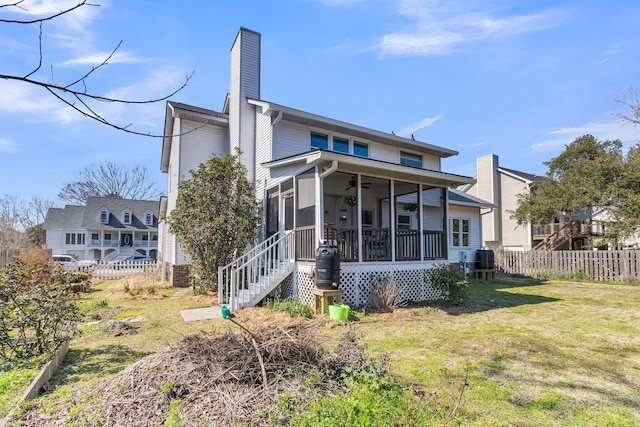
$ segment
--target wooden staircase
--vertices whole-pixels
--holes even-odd
[[[218,268],[218,304],[228,306],[231,311],[256,305],[292,273],[295,260],[295,233],[291,231],[281,236],[275,235],[251,249],[225,266]]]
[[[593,234],[591,231],[591,226],[582,224],[578,221],[570,221],[553,233],[546,237],[537,244],[532,247],[532,250],[545,251],[554,251],[559,250],[572,249],[572,242],[576,239],[587,239]]]

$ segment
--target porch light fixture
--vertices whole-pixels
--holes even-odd
[[[416,211],[418,206],[417,203],[407,203],[404,205],[404,209],[405,211],[414,212]]]

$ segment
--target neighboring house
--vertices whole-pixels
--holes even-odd
[[[461,189],[463,193],[475,196],[492,203],[496,208],[482,209],[482,245],[490,249],[497,250],[543,250],[582,249],[587,248],[590,236],[598,233],[599,228],[593,226],[589,213],[580,213],[569,216],[560,211],[552,224],[534,224],[518,225],[515,219],[510,218],[518,205],[518,195],[531,193],[542,177],[500,166],[498,156],[492,154],[477,158],[477,172],[474,183],[464,185]]]
[[[453,150],[367,128],[262,100],[260,96],[260,34],[241,27],[232,46],[230,88],[221,113],[172,101],[167,104],[160,170],[168,174],[168,197],[161,199],[160,216],[170,215],[176,204],[179,182],[190,177],[189,173],[213,154],[230,154],[238,147],[242,152],[240,159],[247,169],[249,179],[256,183],[256,198],[262,208],[262,242],[233,264],[221,269],[218,298],[234,307],[253,305],[276,287],[282,296],[290,295],[311,304],[316,249],[325,242],[337,245],[341,255],[340,288],[345,290],[344,301],[354,304],[364,304],[375,276],[389,276],[405,289],[408,300],[436,299],[439,295],[429,286],[424,286],[424,270],[437,264],[461,261],[464,251],[469,259],[480,246],[479,212],[486,202],[447,189],[474,182],[472,178],[442,172],[441,159],[458,154]],[[160,223],[160,251],[169,278],[175,286],[187,286],[187,258],[165,223]]]
[[[90,197],[85,206],[67,205],[63,208],[49,208],[43,226],[46,232],[47,248],[51,249],[53,255],[62,254],[72,254],[80,260],[93,260],[108,261],[118,256],[127,255],[157,257],[158,251],[158,201],[150,201],[94,197]]]
[[[616,243],[607,243],[599,245],[597,249],[609,250],[612,249],[631,249],[636,250],[640,249],[640,232],[635,232],[635,233],[623,239],[621,239]],[[606,224],[616,220],[615,219],[607,208],[598,207],[600,208],[594,208],[592,213],[593,229],[595,229],[601,234],[603,234]]]

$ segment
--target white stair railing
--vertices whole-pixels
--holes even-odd
[[[218,301],[220,305],[227,305],[232,311],[241,308],[250,307],[256,304],[270,292],[293,271],[293,264],[295,257],[295,234],[293,230],[281,236],[275,235],[257,245],[225,266],[218,268]]]

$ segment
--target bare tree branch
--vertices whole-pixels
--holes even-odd
[[[84,0],[69,8],[54,14],[45,16],[46,17],[30,20],[4,19],[0,18],[0,23],[27,24],[40,23],[54,19],[58,17],[69,13],[81,7],[86,6],[91,6],[98,7],[99,4],[88,3],[87,0]],[[6,4],[0,5],[0,8],[5,7],[18,7],[23,10],[27,10],[24,8],[18,5],[23,2],[22,0],[12,4]]]
[[[110,62],[124,41],[121,40],[105,59],[99,64],[91,67],[91,69],[81,76],[70,82],[62,84],[56,83],[53,65],[50,66],[51,74],[49,83],[33,76],[42,69],[43,61],[43,22],[57,18],[85,6],[100,6],[97,4],[89,3],[88,0],[82,0],[73,6],[59,12],[37,19],[29,20],[7,19],[0,19],[0,23],[30,24],[39,23],[38,47],[39,51],[39,58],[38,63],[31,72],[23,76],[7,74],[0,74],[0,80],[15,81],[40,87],[46,90],[63,103],[83,116],[120,131],[137,135],[160,138],[165,135],[153,135],[149,132],[138,131],[131,129],[132,123],[121,125],[112,122],[89,105],[92,101],[110,103],[129,104],[134,105],[151,104],[167,100],[186,87],[194,73],[186,76],[184,82],[176,89],[167,95],[155,98],[143,100],[113,98],[90,92],[87,82],[92,75]],[[0,9],[14,7],[26,10],[21,4],[25,0],[20,0],[13,3],[0,4]]]
[[[617,116],[623,120],[627,121],[636,125],[640,123],[640,99],[637,90],[633,89],[629,89],[624,95],[615,101],[627,108],[628,113],[618,113]]]
[[[38,38],[39,42],[39,62],[37,67],[32,71],[23,77],[27,78],[35,73],[41,68],[42,64],[43,55],[42,50],[42,23],[40,23],[39,26],[39,34]]]

